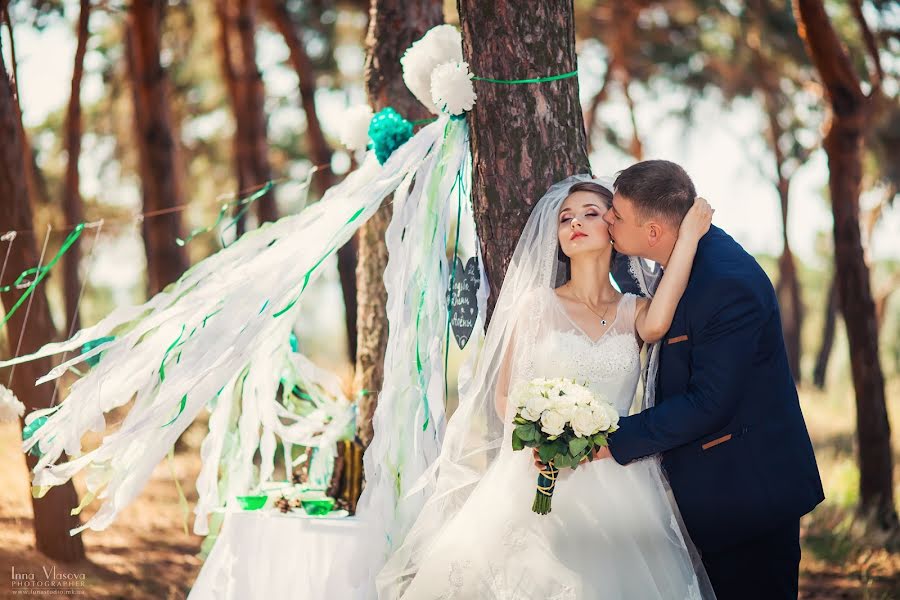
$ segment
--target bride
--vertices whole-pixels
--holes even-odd
[[[460,406],[448,422],[441,454],[416,487],[429,497],[404,541],[394,549],[376,580],[380,599],[532,599],[536,600],[615,599],[697,599],[714,597],[703,567],[681,524],[657,460],[649,459],[622,466],[611,460],[598,460],[560,471],[548,516],[531,512],[538,472],[531,453],[512,451],[511,432],[515,407],[507,404],[507,393],[520,381],[540,377],[574,377],[607,398],[623,416],[629,414],[640,375],[640,344],[656,342],[665,334],[687,282],[698,240],[709,228],[712,212],[707,203],[698,199],[681,226],[678,242],[652,301],[630,294],[619,294],[608,277],[614,253],[603,217],[613,196],[610,187],[585,176],[574,176],[554,185],[534,207],[512,257],[474,372],[460,387]]]

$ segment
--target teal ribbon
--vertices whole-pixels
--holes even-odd
[[[46,423],[49,418],[49,415],[44,415],[35,419],[23,428],[22,435],[23,441],[26,441],[32,437],[36,431]],[[38,442],[29,449],[28,453],[39,458],[41,457],[43,453],[40,448]]]
[[[474,76],[471,78],[474,80],[502,84],[520,84],[543,83],[555,81],[575,77],[578,73],[577,69],[568,73],[538,78],[511,80],[498,79]]]
[[[160,364],[159,369],[159,376],[161,382],[165,380],[165,364],[170,353],[175,347],[181,339],[186,327],[185,324],[182,324],[180,332],[177,337],[169,346],[166,350]]]
[[[223,232],[235,225],[240,218],[249,210],[251,204],[268,193],[274,186],[274,181],[269,180],[261,189],[249,196],[225,203],[221,206],[215,222],[211,225],[193,229],[186,238],[176,238],[176,244],[179,246],[184,246],[198,236],[211,231],[217,227],[225,217],[231,207],[238,206],[244,207],[234,216],[232,220],[223,230]],[[225,246],[224,239],[221,244]]]
[[[35,276],[27,289],[7,313],[0,324],[0,328],[7,323],[12,316],[33,292],[35,288],[44,278],[66,252],[71,248],[81,235],[85,227],[85,223],[79,223],[69,234],[64,241],[56,255],[45,265],[38,267],[31,268],[20,274],[13,284],[0,287],[0,292],[7,292],[19,287],[26,277],[33,275]]]
[[[314,265],[305,273],[302,287],[296,296],[283,308],[273,314],[273,317],[279,317],[291,309],[300,298],[303,292],[307,286],[310,280],[312,275],[319,266],[332,254],[336,251],[333,243],[328,251],[324,253]],[[365,207],[361,207],[346,221],[345,226],[350,224],[354,221],[365,211]],[[331,239],[333,241],[337,234]]]
[[[82,345],[82,354],[84,354],[96,347],[115,339],[115,336],[106,336],[87,342]],[[99,362],[102,352],[84,360],[91,367],[95,367]]]
[[[187,393],[181,397],[179,409],[176,415],[168,422],[162,426],[163,428],[168,426],[175,422],[185,409],[187,400]]]

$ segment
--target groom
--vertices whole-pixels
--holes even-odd
[[[661,343],[655,407],[620,420],[620,429],[610,436],[609,454],[620,464],[659,453],[689,534],[700,553],[719,600],[751,598],[782,599],[798,597],[799,519],[825,498],[786,354],[777,299],[768,277],[753,258],[723,230],[713,226],[699,243],[688,286],[676,311],[669,332]],[[612,207],[605,216],[616,251],[653,260],[664,268],[674,248],[681,221],[697,196],[692,180],[681,167],[669,161],[653,160],[635,164],[617,175]]]

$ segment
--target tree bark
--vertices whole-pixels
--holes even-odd
[[[32,230],[33,223],[27,185],[22,176],[25,171],[21,127],[9,78],[0,47],[0,140],[0,199],[0,230]],[[70,515],[70,510],[79,504],[74,485],[70,482],[53,488],[42,498],[32,498],[33,524],[37,549],[47,556],[56,560],[71,562],[83,559],[85,554],[82,538],[69,536],[68,530],[80,525],[78,517]],[[43,286],[38,286],[33,293],[30,308],[16,311],[6,324],[7,340],[6,356],[31,353],[54,338],[56,333]],[[26,407],[26,413],[49,406],[52,400],[53,386],[35,386],[34,381],[53,367],[51,360],[46,358],[20,365],[14,371],[10,387]],[[6,269],[6,281],[0,281],[0,285],[10,284],[22,272],[37,265],[39,261],[34,238],[22,232],[20,238],[8,242],[11,246]],[[0,297],[0,302],[8,311],[26,290],[14,290]],[[25,458],[29,471],[36,465],[37,458],[27,453]],[[0,2],[0,14],[6,11],[6,2]],[[2,380],[7,381],[8,374],[4,370]],[[20,419],[20,427],[24,427],[24,419]],[[26,332],[26,312],[28,319]]]
[[[551,184],[569,175],[590,172],[586,149],[586,136],[579,99],[577,77],[547,83],[512,85],[475,81],[478,100],[469,116],[473,163],[472,202],[486,273],[491,286],[486,323],[490,319],[514,248],[532,207]],[[531,3],[526,11],[511,3],[458,0],[463,36],[464,56],[475,75],[499,79],[535,78],[571,72],[576,69],[573,6],[571,1]],[[516,143],[509,143],[513,131]]]
[[[779,196],[781,212],[783,250],[778,262],[779,268],[779,276],[776,286],[776,290],[781,310],[782,325],[788,359],[795,382],[801,382],[801,356],[802,352],[801,335],[804,311],[795,261],[790,246],[788,236],[788,226],[790,178],[785,172],[786,157],[781,148],[780,141],[784,133],[783,129],[778,119],[778,107],[774,92],[764,83],[765,104],[769,123],[769,136],[774,158],[776,177],[775,185]]]
[[[307,53],[299,26],[295,24],[285,4],[276,0],[262,0],[261,9],[280,33],[289,49],[291,64],[298,78],[301,104],[306,116],[307,125],[306,136],[309,154],[316,166],[326,165],[314,174],[313,183],[321,195],[337,181],[330,168],[332,151],[323,133],[315,105],[315,74],[312,63]],[[356,362],[358,338],[357,321],[357,293],[356,270],[358,249],[355,235],[350,241],[340,248],[337,255],[339,276],[344,300],[349,359],[352,364]]]
[[[262,186],[271,179],[271,169],[268,157],[267,124],[264,102],[265,97],[262,77],[256,63],[255,38],[256,4],[254,0],[218,0],[216,4],[221,27],[221,45],[223,69],[235,121],[234,156],[238,182],[238,195],[244,195]],[[277,214],[274,193],[270,191],[255,202],[256,215],[260,223],[277,220]],[[239,217],[237,225],[237,235],[243,234],[246,229],[245,218]]]
[[[132,84],[134,115],[139,150],[144,212],[154,214],[145,219],[142,225],[147,264],[148,295],[154,295],[182,275],[188,265],[187,255],[184,249],[175,244],[175,237],[182,235],[181,215],[177,209],[183,202],[183,195],[177,177],[177,145],[172,133],[167,76],[160,63],[161,31],[165,3],[161,0],[137,0],[131,4],[127,22],[126,47]]]
[[[74,226],[83,220],[82,200],[79,189],[79,163],[82,133],[82,114],[80,98],[81,84],[84,68],[84,59],[89,34],[88,25],[90,13],[90,0],[81,0],[79,18],[77,28],[77,44],[72,77],[70,96],[65,124],[65,145],[67,153],[67,163],[63,188],[63,207],[67,225]],[[70,335],[81,328],[79,309],[80,284],[79,269],[81,258],[81,239],[75,242],[67,253],[63,261],[64,277],[64,294],[67,319],[66,330]]]
[[[13,25],[9,12],[4,10],[2,22],[6,24],[9,36],[10,60],[10,78],[18,124],[21,136],[21,142],[24,160],[24,171],[28,193],[32,203],[46,205],[50,202],[45,179],[37,163],[35,154],[33,151],[23,122],[18,83],[19,83],[18,64]],[[9,3],[4,0],[1,5],[5,6]]]
[[[359,231],[358,243],[357,288],[359,333],[354,387],[359,395],[357,436],[363,447],[367,447],[373,436],[372,419],[377,403],[377,394],[383,384],[383,366],[388,334],[386,309],[387,293],[384,286],[383,277],[388,258],[384,235],[392,215],[391,201],[385,201],[373,217]],[[442,2],[438,0],[409,3],[399,0],[372,0],[368,33],[366,38],[367,56],[365,68],[366,86],[369,101],[375,111],[391,106],[410,121],[427,118],[430,114],[412,95],[403,83],[400,58],[408,47],[433,27],[443,22]]]
[[[817,357],[813,375],[813,383],[819,390],[824,389],[826,380],[827,368],[833,346],[835,336],[836,324],[838,314],[836,281],[832,280],[829,287],[825,311],[825,317],[820,347]]]
[[[860,469],[860,507],[864,513],[873,513],[879,527],[897,528],[892,479],[893,463],[891,449],[890,428],[885,400],[884,380],[878,353],[878,330],[868,268],[865,261],[860,237],[859,198],[862,175],[862,144],[870,123],[871,99],[863,94],[857,73],[825,10],[822,0],[794,0],[800,34],[823,82],[831,110],[823,145],[829,160],[829,186],[833,212],[837,287],[849,341],[857,412],[857,433]]]

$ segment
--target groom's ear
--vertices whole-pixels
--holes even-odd
[[[648,237],[648,243],[651,248],[658,244],[661,240],[663,236],[663,229],[658,223],[651,221],[646,224],[646,228]]]

